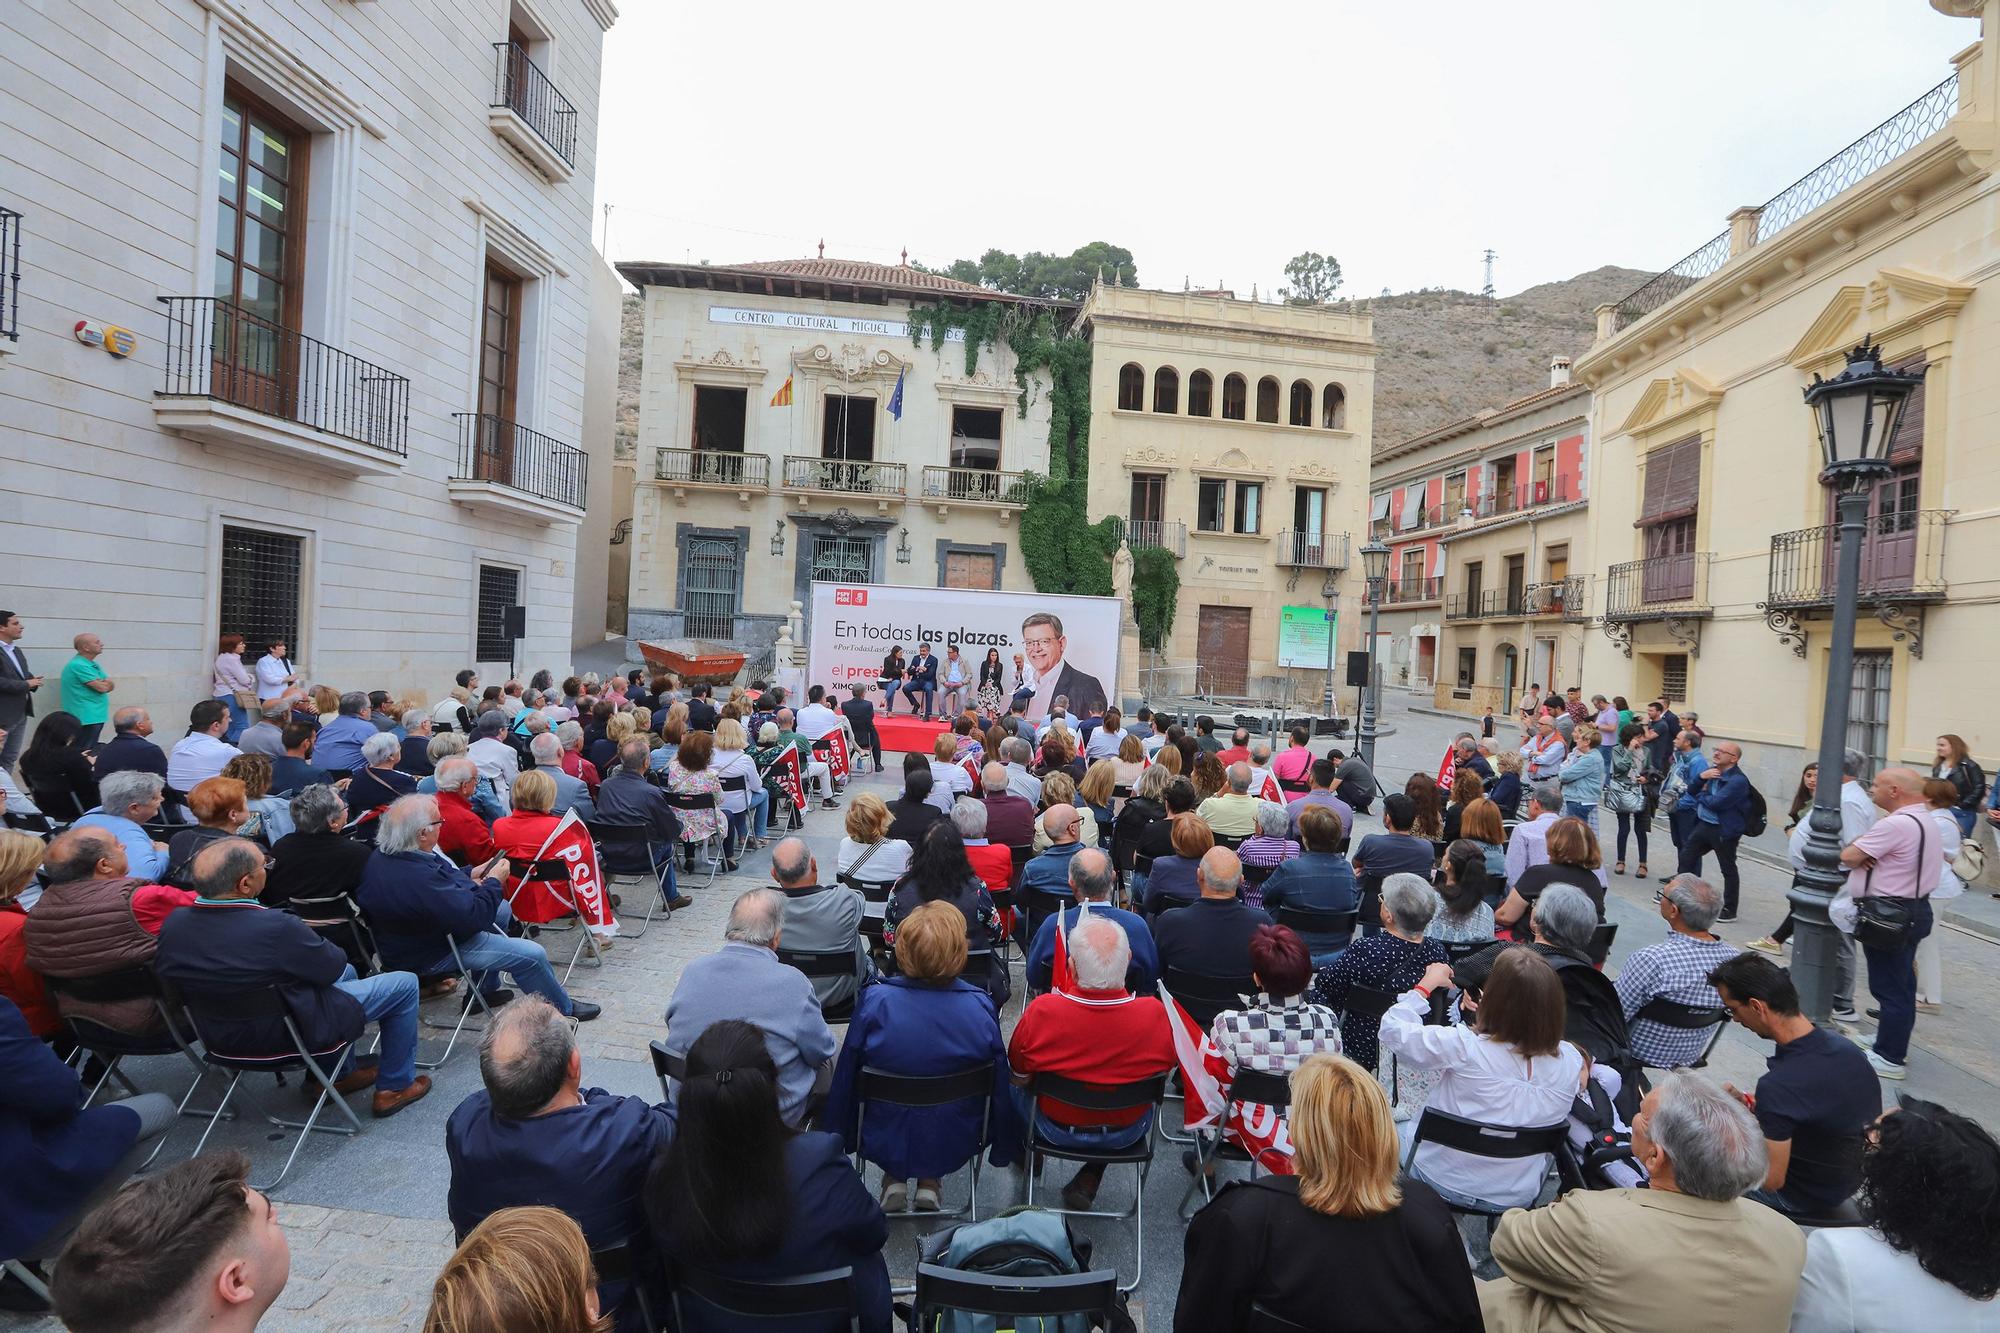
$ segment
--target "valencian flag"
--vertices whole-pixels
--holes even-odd
[[[1215,1131],[1228,1105],[1228,1120],[1220,1129],[1259,1164],[1274,1174],[1296,1174],[1287,1124],[1274,1108],[1259,1104],[1228,1103],[1227,1091],[1230,1074],[1228,1064],[1207,1034],[1161,984],[1159,997],[1168,1012],[1177,1059],[1185,1087],[1184,1122],[1186,1129]]]
[[[555,920],[574,910],[593,933],[605,937],[617,935],[619,926],[611,911],[594,843],[574,807],[555,825],[531,863],[519,867],[509,886],[511,904],[517,918],[536,923]],[[568,883],[557,880],[527,880],[523,878],[534,863],[558,860],[568,865]]]
[[[769,402],[771,407],[790,407],[793,402],[793,377],[788,375],[782,386]]]
[[[903,411],[904,382],[906,370],[900,370],[897,381],[887,406],[888,413],[899,422]]]

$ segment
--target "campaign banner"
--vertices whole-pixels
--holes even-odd
[[[949,650],[958,649],[970,700],[976,703],[980,666],[995,654],[1001,666],[1003,706],[1018,694],[1027,698],[1029,719],[1044,719],[1055,699],[1063,697],[1073,718],[1099,715],[1116,694],[1122,605],[1117,598],[885,585],[814,582],[808,631],[809,681],[842,690],[858,682],[874,694],[886,679],[926,677],[943,682]]]

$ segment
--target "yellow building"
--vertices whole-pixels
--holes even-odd
[[[1164,546],[1179,558],[1180,590],[1169,642],[1148,661],[1194,678],[1202,693],[1269,698],[1297,691],[1300,705],[1322,696],[1327,671],[1323,613],[1332,593],[1344,592],[1338,647],[1358,645],[1359,561],[1348,559],[1365,516],[1375,350],[1369,317],[1332,308],[1240,300],[1225,292],[1167,292],[1097,285],[1078,318],[1093,342],[1088,513],[1123,517],[1130,546]],[[1124,693],[1141,690],[1139,653],[1126,651]],[[1292,628],[1280,640],[1287,606]]]
[[[1959,733],[1989,765],[2000,752],[2000,725],[1980,706],[1994,651],[2000,541],[2000,382],[1990,371],[2000,360],[2000,108],[1993,41],[2000,0],[1933,0],[1945,13],[1979,13],[1983,39],[1957,56],[1951,77],[1768,203],[1731,213],[1727,230],[1621,302],[1599,309],[1599,339],[1575,370],[1594,391],[1590,551],[1600,587],[1592,606],[1603,627],[1586,648],[1584,684],[1638,701],[1663,694],[1698,711],[1704,729],[1746,743],[1746,766],[1773,800],[1789,794],[1817,745],[1833,589],[1830,493],[1818,482],[1819,446],[1800,393],[1816,374],[1834,375],[1856,342],[1877,339],[1888,363],[1927,371],[1894,441],[1894,476],[1876,489],[1866,544],[1855,664],[1848,743],[1882,761],[1929,762],[1939,733]]]

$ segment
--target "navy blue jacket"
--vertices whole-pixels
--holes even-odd
[[[1090,914],[1114,920],[1125,929],[1131,952],[1126,978],[1126,989],[1137,995],[1154,995],[1160,971],[1154,940],[1147,922],[1135,913],[1101,904],[1093,904]],[[1026,958],[1025,973],[1027,985],[1034,990],[1051,990],[1057,916],[1053,912],[1043,919],[1034,936]],[[1066,928],[1074,928],[1081,910],[1079,905],[1072,904],[1061,913]]]
[[[1280,864],[1261,886],[1264,909],[1275,917],[1283,906],[1318,911],[1354,911],[1359,905],[1359,888],[1348,860],[1334,853],[1309,852]],[[1315,957],[1344,948],[1349,937],[1332,937],[1320,932],[1301,932],[1301,939]]]
[[[403,737],[401,755],[396,765],[398,770],[418,778],[434,775],[434,767],[428,756],[428,748],[432,737],[420,735]]]
[[[0,1164],[0,1255],[17,1256],[40,1240],[98,1185],[137,1140],[140,1124],[138,1115],[124,1106],[101,1106],[83,1110],[84,1092],[77,1074],[31,1033],[14,1001],[0,996]]]
[[[1057,902],[1069,902],[1072,898],[1072,891],[1068,882],[1069,862],[1085,845],[1079,842],[1053,844],[1027,862],[1022,870],[1019,887],[1022,905],[1036,923],[1054,910]]]
[[[475,883],[467,872],[437,854],[418,851],[393,854],[373,851],[358,888],[358,903],[373,929],[385,969],[430,972],[450,956],[446,938],[464,943],[492,925],[505,888],[493,877]]]
[[[165,780],[167,772],[167,756],[161,747],[134,732],[115,736],[97,753],[93,773],[100,780],[111,773],[123,771],[137,771],[153,773]]]
[[[1723,771],[1717,779],[1705,780],[1697,774],[1689,783],[1687,794],[1695,799],[1698,819],[1704,810],[1713,815],[1721,841],[1727,841],[1742,837],[1750,810],[1750,782],[1738,766]]]
[[[349,964],[345,952],[289,912],[264,907],[255,898],[216,904],[199,898],[194,904],[175,910],[162,925],[153,967],[163,979],[192,988],[215,990],[276,984],[284,995],[302,1036],[314,1053],[330,1050],[357,1039],[366,1023],[359,1001],[334,987]],[[292,1042],[279,1021],[254,1019],[206,1026],[205,1034],[227,1053],[253,1055],[292,1052]]]
[[[307,786],[335,782],[333,775],[307,760],[288,755],[281,755],[272,759],[272,774],[270,792],[277,795],[295,794]]]

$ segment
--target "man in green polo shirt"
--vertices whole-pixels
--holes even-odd
[[[73,641],[75,655],[63,667],[60,677],[61,707],[78,719],[82,726],[81,744],[86,748],[93,748],[101,741],[101,729],[110,716],[109,696],[115,685],[96,661],[103,651],[101,639],[92,633],[78,634]]]

